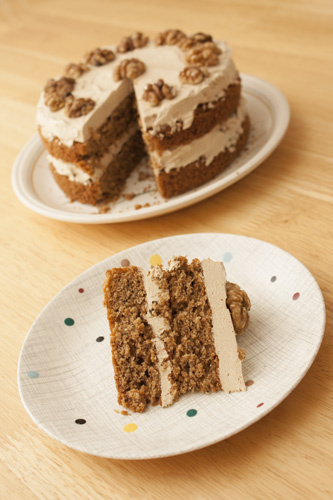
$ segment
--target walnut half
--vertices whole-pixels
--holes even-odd
[[[227,306],[230,311],[235,331],[238,335],[244,333],[249,323],[249,312],[251,308],[251,303],[249,298],[245,291],[241,289],[238,285],[233,283],[228,282],[226,283],[227,299]]]
[[[80,77],[85,72],[89,71],[89,67],[86,64],[82,63],[77,64],[75,63],[69,63],[66,67],[64,72],[64,76],[67,77],[76,79]]]
[[[165,83],[164,83],[163,79],[159,79],[156,83],[152,84],[147,84],[142,97],[146,101],[152,106],[158,106],[164,98],[168,99],[172,99],[176,96],[176,92],[174,88]]]
[[[44,88],[44,101],[46,105],[50,107],[51,111],[55,112],[61,109],[65,106],[65,101],[67,97],[71,95],[71,93],[74,88],[75,84],[75,80],[73,78],[63,77],[57,80],[49,79]]]
[[[155,39],[155,44],[159,46],[162,45],[174,45],[178,44],[180,40],[186,38],[186,35],[181,30],[175,29],[170,29],[165,31],[158,34]]]
[[[137,59],[134,58],[130,59],[125,59],[121,61],[119,65],[115,69],[113,75],[114,80],[117,81],[121,80],[125,78],[134,79],[142,75],[145,71],[146,67],[144,63]]]
[[[181,83],[186,84],[196,85],[201,83],[204,79],[204,78],[208,76],[208,72],[204,68],[200,68],[196,66],[189,66],[187,67],[186,67],[180,72],[179,77]]]
[[[213,41],[212,36],[204,33],[198,32],[194,34],[194,35],[180,39],[178,43],[177,44],[180,49],[184,51],[186,51],[198,45],[198,44],[202,44],[206,42],[211,42]]]
[[[192,65],[203,66],[214,66],[219,64],[219,56],[221,53],[221,51],[215,43],[211,42],[204,42],[206,43],[199,44],[190,49],[186,57],[186,62]]]
[[[114,60],[115,59],[115,55],[113,51],[112,50],[97,48],[92,51],[88,53],[84,56],[84,62],[88,64],[90,64],[94,66],[101,66],[106,64]]]
[[[134,49],[141,48],[147,45],[149,38],[141,33],[142,32],[137,32],[127,37],[123,38],[120,43],[117,47],[117,52],[119,53],[123,53],[134,50]]]
[[[64,112],[67,117],[72,118],[77,118],[85,115],[89,113],[93,109],[95,105],[95,101],[89,98],[76,98],[71,94],[66,100],[65,104],[65,108]]]

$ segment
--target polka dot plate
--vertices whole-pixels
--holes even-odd
[[[269,156],[281,141],[288,126],[290,113],[288,103],[284,95],[274,86],[258,78],[248,75],[242,75],[243,92],[246,99],[251,122],[251,131],[247,146],[229,167],[213,180],[185,194],[166,200],[158,193],[155,181],[152,177],[150,169],[146,161],[141,162],[128,179],[122,195],[117,201],[96,207],[75,202],[71,203],[55,182],[48,166],[47,155],[42,142],[37,134],[26,144],[15,161],[12,173],[12,184],[17,197],[30,209],[49,218],[70,222],[93,224],[103,223],[113,223],[143,219],[165,214],[196,203],[226,188],[251,172]]]
[[[38,426],[55,439],[77,450],[99,456],[120,459],[144,459],[170,456],[198,449],[232,436],[257,421],[278,405],[295,387],[309,369],[321,344],[325,322],[325,308],[321,292],[314,278],[302,264],[288,253],[268,243],[242,236],[209,233],[176,236],[148,242],[114,255],[86,271],[65,287],[43,310],[31,328],[22,348],[18,370],[19,391],[25,408]],[[172,255],[186,255],[191,259],[195,257],[221,260],[225,263],[228,279],[237,283],[248,292],[252,303],[250,326],[246,333],[238,337],[238,345],[247,352],[243,367],[247,390],[241,393],[187,394],[169,408],[150,407],[141,415],[118,407],[109,342],[109,330],[103,300],[102,287],[106,269],[133,264],[145,267],[160,263],[166,264]]]

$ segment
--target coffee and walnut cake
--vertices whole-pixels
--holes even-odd
[[[232,59],[230,47],[224,42],[214,41],[210,35],[198,33],[188,36],[180,30],[167,30],[151,40],[140,32],[122,39],[119,45],[97,48],[86,54],[81,62],[68,64],[60,77],[48,81],[38,103],[37,120],[39,131],[48,153],[48,158],[55,180],[71,200],[94,204],[103,199],[117,196],[130,172],[147,153],[161,194],[166,198],[180,194],[201,185],[216,176],[232,161],[245,145],[249,134],[249,119],[241,92],[240,77]]]
[[[223,390],[227,393],[246,390],[242,372],[242,362],[245,356],[244,350],[237,348],[236,335],[244,333],[249,323],[250,300],[245,292],[237,285],[226,281],[226,274],[223,264],[209,259],[188,261],[186,257],[173,257],[166,270],[157,265],[147,270],[134,266],[115,268],[107,271],[104,286],[104,294],[111,334],[112,357],[119,403],[132,411],[143,412],[149,403],[167,408],[183,394],[195,391],[209,393]]]

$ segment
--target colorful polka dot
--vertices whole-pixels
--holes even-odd
[[[191,409],[187,411],[186,415],[189,417],[193,417],[197,415],[197,410],[195,409]]]
[[[137,424],[133,423],[130,423],[128,424],[123,427],[123,431],[127,433],[131,433],[137,430],[138,428]]]
[[[72,318],[66,318],[64,321],[64,322],[67,326],[71,326],[74,325],[75,322],[74,321]]]
[[[96,342],[101,342],[105,339],[103,338],[105,337],[101,336],[96,338]]]
[[[300,296],[300,293],[296,292],[293,296],[293,300],[298,300]]]
[[[264,403],[261,403],[257,405],[257,409],[258,408],[264,405]]]
[[[75,422],[76,424],[81,425],[85,424],[86,422],[86,420],[84,419],[76,419]]]
[[[28,371],[27,374],[28,377],[32,379],[38,378],[39,377],[39,373],[36,371]]]
[[[276,276],[272,276],[270,280],[271,282],[275,282],[277,279],[277,277]]]
[[[154,266],[155,265],[161,265],[162,263],[162,259],[159,255],[155,254],[151,256],[149,260],[150,265]]]
[[[121,262],[121,266],[124,267],[128,267],[130,265],[130,261],[127,259],[122,259]]]
[[[223,262],[230,262],[232,259],[232,254],[230,252],[226,252],[223,256]]]
[[[82,294],[83,292],[84,294],[84,289],[83,288],[79,288],[78,291],[78,292]]]

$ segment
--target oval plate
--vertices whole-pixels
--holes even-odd
[[[95,224],[100,223],[112,223],[130,221],[153,217],[175,211],[198,202],[226,188],[251,172],[271,154],[285,134],[289,121],[290,114],[288,102],[282,93],[274,86],[258,78],[242,74],[243,95],[246,97],[251,123],[251,131],[247,146],[228,168],[211,181],[185,194],[166,200],[158,193],[155,181],[152,177],[150,169],[146,161],[142,162],[129,178],[124,189],[123,195],[115,203],[103,204],[99,207],[69,201],[54,180],[48,165],[47,154],[38,133],[26,144],[15,161],[12,173],[12,184],[17,197],[30,209],[49,218],[70,222]]]
[[[171,456],[198,449],[230,437],[257,421],[278,405],[295,387],[306,373],[314,359],[322,341],[325,323],[325,308],[321,292],[314,278],[302,264],[288,253],[270,244],[251,238],[226,234],[194,234],[170,237],[149,242],[129,249],[113,256],[87,270],[63,289],[42,312],[33,325],[24,343],[19,360],[18,375],[19,390],[24,406],[35,423],[53,438],[77,450],[99,456],[120,459],[144,459]],[[229,280],[237,283],[248,292],[252,305],[250,326],[245,334],[237,337],[239,346],[247,351],[243,369],[245,380],[255,382],[243,393],[187,394],[169,408],[150,407],[142,414],[121,414],[122,408],[118,406],[109,341],[109,328],[104,307],[102,287],[106,269],[120,266],[123,258],[138,266],[148,267],[151,256],[158,254],[165,265],[172,255],[187,255],[191,259],[195,257],[224,261]]]

